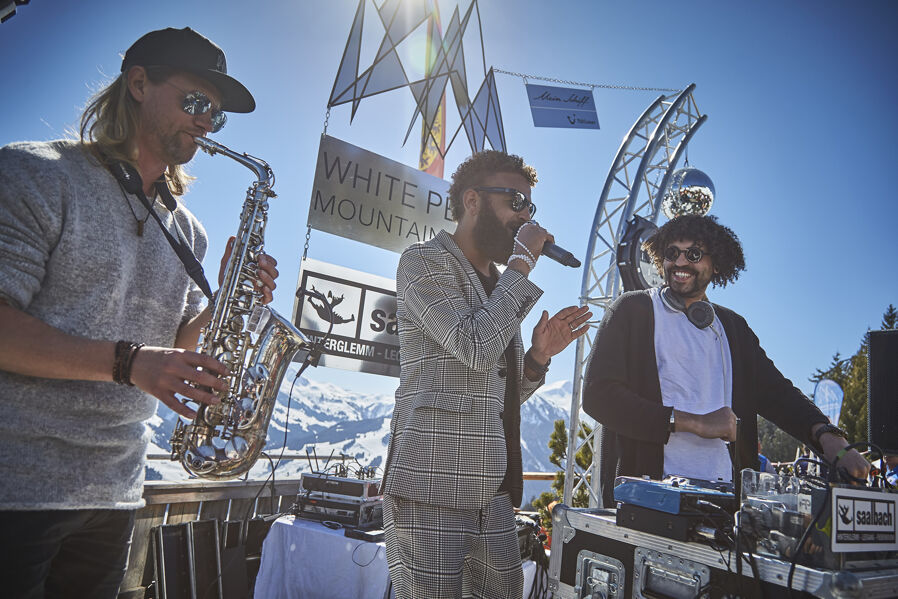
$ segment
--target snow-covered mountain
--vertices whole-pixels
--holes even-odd
[[[360,466],[372,466],[381,469],[385,460],[394,401],[393,394],[366,394],[347,390],[332,384],[314,382],[314,372],[310,378],[300,377],[293,385],[294,369],[284,377],[268,431],[267,448],[278,449],[285,446],[288,452],[313,455],[311,468],[308,460],[285,460],[277,468],[276,475],[280,478],[298,477],[300,472],[323,467],[329,456],[348,455],[354,459],[350,469]],[[549,461],[548,442],[556,419],[568,420],[571,400],[571,384],[568,380],[544,385],[522,406],[521,417],[523,471],[555,472],[556,468]],[[169,439],[176,420],[175,412],[161,406],[158,413],[149,423],[153,436],[150,454],[170,453]],[[151,480],[187,480],[188,476],[177,462],[151,460],[147,468],[147,478]],[[549,482],[527,481],[525,485],[525,503],[541,492],[549,489]],[[261,458],[251,472],[252,478],[264,478],[270,470],[267,460]],[[272,459],[277,460],[277,452],[272,452]]]

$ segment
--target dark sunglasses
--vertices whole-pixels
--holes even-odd
[[[182,110],[187,114],[194,116],[201,115],[211,111],[212,132],[218,132],[223,128],[227,120],[226,114],[220,109],[213,106],[213,102],[204,92],[197,90],[186,92],[168,81],[165,82],[185,95],[182,104]]]
[[[531,218],[536,214],[536,207],[534,203],[527,198],[523,193],[518,190],[513,188],[497,187],[475,187],[475,191],[481,192],[510,194],[511,198],[511,207],[514,212],[520,212],[526,208]]]
[[[672,262],[676,262],[680,254],[684,253],[687,260],[692,263],[699,263],[705,255],[711,255],[710,253],[704,252],[701,248],[694,246],[685,249],[681,249],[675,246],[669,246],[664,251],[663,256],[665,260]]]

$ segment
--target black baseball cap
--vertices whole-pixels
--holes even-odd
[[[147,33],[135,42],[126,52],[121,67],[122,72],[133,66],[168,66],[193,73],[207,80],[217,88],[222,96],[222,110],[231,112],[244,113],[252,112],[255,107],[255,100],[249,91],[239,82],[227,74],[226,60],[223,50],[209,39],[187,27],[180,29],[168,28]]]

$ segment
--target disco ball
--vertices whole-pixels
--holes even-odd
[[[661,207],[665,215],[670,219],[683,215],[704,215],[708,213],[714,200],[715,192],[713,182],[704,172],[694,168],[682,168],[673,173],[663,198]]]

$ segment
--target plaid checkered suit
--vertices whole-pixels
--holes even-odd
[[[397,271],[397,292],[401,374],[391,428],[391,438],[382,489],[384,493],[434,505],[458,509],[480,509],[490,503],[502,481],[506,468],[506,452],[501,415],[504,405],[507,371],[523,372],[523,346],[519,325],[543,292],[521,273],[508,268],[500,277],[493,293],[488,298],[473,268],[449,234],[443,231],[429,241],[411,246],[402,254]],[[521,374],[519,387],[522,403],[543,381],[533,382]],[[506,369],[503,354],[510,341],[516,345],[517,369]]]

